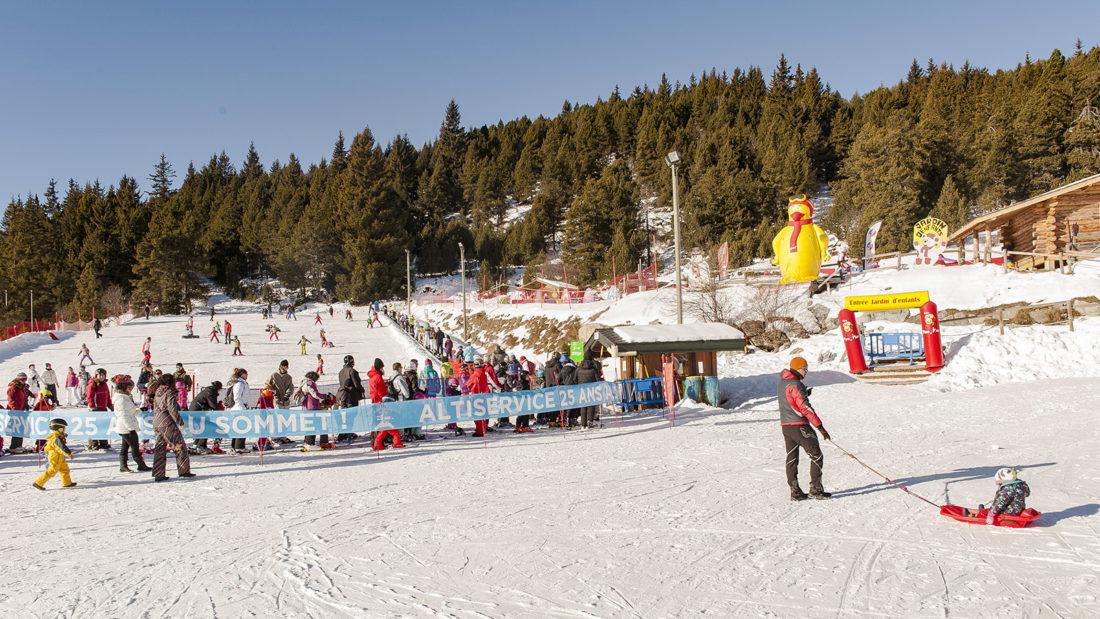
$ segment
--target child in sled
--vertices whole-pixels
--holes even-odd
[[[998,486],[991,508],[986,509],[984,505],[979,505],[977,510],[966,510],[965,515],[972,517],[985,517],[987,524],[992,524],[996,515],[1007,515],[1016,516],[1021,514],[1026,508],[1026,498],[1031,494],[1027,483],[1019,479],[1017,469],[1006,467],[998,470],[994,478]]]

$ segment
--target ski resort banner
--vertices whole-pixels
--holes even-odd
[[[350,408],[325,410],[273,409],[251,409],[236,411],[181,411],[185,438],[253,438],[348,433],[364,433],[379,430],[441,425],[502,417],[544,413],[621,402],[618,383],[598,382],[583,385],[563,386],[528,391],[491,393],[362,405]],[[113,413],[81,410],[33,411],[0,410],[0,435],[30,438],[45,438],[49,432],[49,419],[62,418],[68,422],[67,434],[70,441],[97,439],[117,439],[118,435],[113,429]],[[139,437],[153,438],[152,412],[142,414]]]

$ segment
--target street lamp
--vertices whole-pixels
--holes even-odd
[[[683,306],[682,283],[680,226],[679,212],[677,168],[681,160],[678,151],[671,151],[664,160],[671,170],[672,179],[673,214],[675,261],[677,300],[677,324],[683,324]]]
[[[407,314],[411,316],[411,253],[409,249],[405,249],[406,257],[407,285]]]
[[[466,288],[465,260],[464,255],[464,246],[462,242],[459,242],[460,256],[461,282],[463,322],[463,339],[468,345],[467,309]]]

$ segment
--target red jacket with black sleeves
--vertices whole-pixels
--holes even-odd
[[[809,393],[800,376],[788,368],[781,373],[778,388],[778,398],[781,426],[796,426],[810,424],[818,428],[822,427],[822,422],[813,409],[809,401]]]

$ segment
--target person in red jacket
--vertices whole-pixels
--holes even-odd
[[[475,366],[467,382],[468,390],[470,394],[475,394],[490,393],[490,380],[499,390],[501,386],[492,368],[485,364],[482,356],[475,357]],[[483,437],[488,426],[488,419],[483,420],[475,420],[475,431],[472,436],[477,437]]]
[[[368,373],[368,392],[372,403],[381,403],[388,394],[388,389],[383,374],[385,365],[381,359],[375,358],[372,369]],[[401,434],[397,429],[380,431],[376,433],[373,445],[373,450],[380,451],[385,449],[384,441],[387,436],[392,438],[394,448],[404,448]]]
[[[786,453],[786,474],[792,500],[799,501],[807,498],[826,499],[832,495],[824,491],[822,483],[823,457],[817,437],[812,428],[816,428],[824,440],[832,440],[809,401],[811,390],[804,385],[802,381],[808,373],[808,363],[803,357],[793,357],[789,368],[782,371],[778,385],[778,399],[780,418]],[[806,452],[810,459],[810,492],[808,496],[799,488],[798,476],[799,448]]]
[[[104,411],[113,410],[112,398],[108,384],[106,370],[99,368],[93,378],[88,384],[86,392],[86,404],[91,411]],[[88,450],[110,450],[109,440],[88,440]]]
[[[229,344],[232,338],[232,326],[228,318],[224,323],[224,330],[223,330],[225,337],[225,344]]]
[[[7,390],[7,401],[9,410],[16,410],[23,411],[28,410],[31,393],[29,388],[26,383],[28,375],[24,372],[19,372],[9,384]],[[26,449],[22,447],[24,437],[12,436],[8,451],[13,454],[19,454],[26,453]]]

